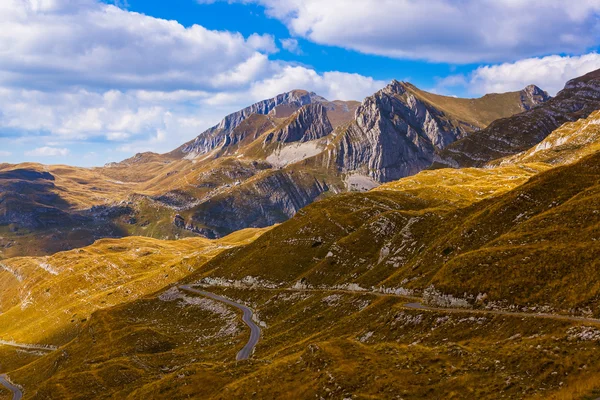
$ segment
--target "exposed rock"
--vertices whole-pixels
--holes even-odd
[[[454,119],[421,100],[408,90],[405,83],[394,81],[384,89],[367,98],[357,110],[355,122],[349,126],[336,150],[335,158],[338,166],[343,172],[361,173],[379,182],[386,182],[414,174],[431,165],[435,150],[443,148],[478,128],[463,121]]]
[[[182,146],[179,150],[183,153],[188,155],[194,157],[208,153],[218,147],[229,143],[229,137],[235,128],[241,124],[246,119],[254,114],[268,114],[277,107],[283,105],[288,105],[297,108],[316,102],[327,101],[316,94],[300,90],[290,92],[281,94],[273,98],[256,103],[244,109],[229,115],[223,119],[220,123],[201,134],[194,140]]]
[[[222,196],[218,196],[209,200],[198,207],[193,217],[193,221],[199,225],[210,227],[217,237],[248,227],[264,227],[283,222],[294,215],[299,210],[312,202],[323,193],[329,190],[328,185],[315,177],[309,172],[278,170],[261,178],[237,187],[232,191]]]
[[[330,134],[334,130],[327,116],[327,112],[325,108],[322,104],[317,103],[304,106],[290,117],[290,120],[281,129],[270,134],[265,141],[266,144],[274,142],[282,143],[301,142],[305,142],[319,139]]]
[[[529,149],[542,141],[556,129],[565,123],[587,117],[594,111],[600,108],[600,69],[579,78],[574,79],[568,82],[563,90],[554,98],[523,113],[494,122],[487,128],[467,138],[461,140],[451,145],[436,156],[436,165],[443,167],[459,167],[482,166],[493,160],[513,155]],[[543,99],[544,95],[533,87],[528,87],[525,91],[526,95],[534,99]]]
[[[174,219],[173,223],[176,227],[184,229],[186,225],[185,220],[181,215],[177,214]]]
[[[530,85],[521,91],[521,101],[523,110],[527,111],[537,106],[546,102],[552,98],[550,97],[546,91],[544,91],[535,85]]]

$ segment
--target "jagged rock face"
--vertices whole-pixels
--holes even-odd
[[[453,120],[440,111],[422,101],[407,90],[404,84],[395,81],[381,91],[366,99],[357,110],[355,122],[346,131],[337,149],[336,159],[338,167],[343,171],[361,173],[381,182],[385,182],[412,175],[431,165],[435,150],[443,148],[478,128],[461,121]]]
[[[600,70],[575,79],[568,82],[563,90],[554,98],[523,113],[494,122],[487,128],[451,145],[436,156],[436,166],[447,167],[463,167],[482,166],[493,160],[517,154],[536,145],[546,138],[552,132],[565,123],[588,117],[593,111],[600,109]]]
[[[211,228],[209,233],[207,229],[202,234],[209,236],[219,237],[240,229],[251,227],[264,227],[283,222],[293,216],[302,208],[311,203],[323,193],[329,190],[326,183],[316,178],[309,172],[280,170],[240,187],[224,196],[211,199],[196,210],[192,222],[197,225],[202,225]]]
[[[283,128],[271,134],[266,138],[265,143],[277,142],[278,143],[304,142],[319,139],[328,135],[334,130],[328,118],[326,108],[321,104],[317,103],[304,106],[290,117],[289,122],[285,124]]]
[[[227,146],[231,141],[230,135],[236,127],[253,114],[258,114],[267,115],[278,107],[284,105],[288,105],[298,109],[304,105],[327,101],[314,93],[298,90],[278,95],[273,98],[259,102],[226,117],[216,126],[211,128],[198,136],[195,140],[186,144],[180,148],[181,152],[195,157],[201,155],[208,153],[216,148],[223,145]]]
[[[525,89],[521,91],[521,101],[523,110],[527,111],[537,106],[546,102],[552,98],[550,97],[546,91],[544,91],[535,85],[528,85]]]

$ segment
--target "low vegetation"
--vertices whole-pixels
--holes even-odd
[[[264,231],[258,230],[245,230],[215,241],[197,238],[167,241],[138,237],[101,240],[89,247],[60,253],[47,257],[33,257],[15,258],[0,262],[0,285],[3,289],[0,295],[0,340],[4,342],[59,346],[67,342],[77,335],[92,313],[97,310],[107,308],[145,296],[181,279],[199,268],[206,262],[223,251],[252,241]]]

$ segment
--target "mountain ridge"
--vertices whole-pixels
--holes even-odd
[[[594,71],[581,77],[570,80],[562,91],[542,105],[508,118],[497,120],[487,128],[469,138],[465,138],[451,145],[437,154],[435,158],[435,167],[457,167],[482,166],[493,160],[513,155],[529,149],[543,140],[546,136],[566,122],[571,122],[586,117],[600,107],[600,71]]]
[[[527,90],[466,100],[428,94],[409,84],[394,81],[385,88],[361,102],[329,101],[312,92],[296,90],[259,102],[226,117],[218,124],[172,152],[164,154],[148,153],[138,154],[119,163],[111,163],[103,168],[85,169],[52,167],[51,171],[58,179],[49,190],[57,200],[76,193],[80,204],[57,211],[56,224],[44,227],[43,232],[22,230],[18,235],[7,231],[5,255],[19,255],[26,247],[19,243],[34,243],[43,236],[44,245],[34,247],[37,255],[49,254],[56,249],[67,250],[76,243],[88,244],[104,235],[112,237],[139,235],[168,239],[199,235],[211,238],[224,236],[238,229],[267,226],[285,221],[311,202],[336,193],[355,190],[368,190],[382,183],[416,173],[430,165],[435,151],[483,127],[488,120],[520,110]],[[9,207],[16,212],[14,222],[36,218],[37,205],[27,209],[17,203]],[[98,221],[98,227],[86,234],[86,226]],[[476,112],[466,111],[469,104],[476,104]],[[78,241],[73,241],[73,231],[80,232]],[[477,119],[477,125],[466,122]],[[4,166],[4,170],[20,167]],[[43,171],[43,166],[31,167]]]

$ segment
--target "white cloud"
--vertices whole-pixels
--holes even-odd
[[[0,151],[0,156],[5,157],[11,156],[12,154],[11,152],[7,151]]]
[[[0,0],[0,140],[25,149],[18,152],[29,157],[60,156],[80,154],[108,143],[124,153],[145,150],[167,152],[196,136],[228,114],[252,103],[296,88],[312,90],[332,99],[361,99],[386,84],[361,75],[330,72],[319,74],[311,69],[268,59],[278,49],[272,36],[255,34],[245,37],[236,32],[213,31],[197,25],[186,28],[178,23],[131,12],[94,0]]]
[[[297,39],[292,38],[289,38],[285,39],[281,39],[280,41],[282,45],[283,48],[288,51],[295,54],[302,54],[302,51],[300,47],[299,48],[299,43]]]
[[[69,150],[66,148],[55,148],[45,146],[47,147],[42,147],[34,149],[30,151],[25,152],[25,156],[36,157],[47,157],[66,156],[69,154]]]
[[[318,74],[313,70],[298,66],[285,66],[276,74],[269,78],[255,83],[250,90],[251,97],[256,100],[263,98],[265,93],[280,93],[296,89],[304,89],[313,91],[331,100],[360,100],[385,86],[386,82],[375,80],[371,78],[356,74],[352,74],[337,72],[327,72],[323,74]]]
[[[595,52],[580,56],[549,56],[541,58],[530,58],[511,63],[479,67],[473,73],[469,82],[470,90],[475,93],[482,94],[493,92],[502,92],[518,90],[530,84],[535,84],[553,95],[563,88],[567,81],[600,68],[600,55]]]
[[[598,44],[600,33],[599,13],[600,4],[599,0],[579,0],[575,1],[553,0],[433,0],[424,1],[404,0],[363,0],[359,1],[335,0],[237,0],[243,2],[253,2],[263,4],[270,15],[283,21],[294,35],[306,38],[320,44],[333,45],[356,50],[366,53],[393,57],[457,63],[513,61],[525,57],[564,53],[581,53]]]
[[[197,24],[187,28],[177,22],[164,20],[128,11],[92,0],[3,0],[0,9],[0,83],[36,87],[59,87],[67,85],[80,85],[103,88],[138,88],[168,90],[186,89],[205,90],[218,90],[224,82],[212,80],[215,76],[235,70],[263,54],[277,51],[273,36],[254,34],[245,39],[240,33],[209,30]],[[244,84],[260,77],[261,69],[245,70],[244,80],[236,80],[233,84]]]

